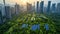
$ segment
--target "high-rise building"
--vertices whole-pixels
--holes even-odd
[[[0,5],[0,24],[3,23],[2,11],[2,7]]]
[[[4,16],[6,16],[5,6],[6,4],[5,5],[5,0],[3,0],[4,5],[3,6],[3,10],[4,14],[3,12]],[[7,17],[5,17],[5,18],[6,18]]]
[[[43,13],[44,5],[44,1],[41,1],[40,6],[40,13]]]
[[[15,15],[15,7],[11,7],[11,14],[12,16]]]
[[[20,12],[20,5],[16,3],[15,6],[15,13],[17,16]]]
[[[35,1],[32,7],[32,11],[35,12]]]
[[[35,12],[35,6],[32,6],[32,11]]]
[[[51,6],[52,10],[51,8],[52,13],[55,13],[56,11],[56,3],[52,4],[52,8]]]
[[[51,1],[48,1],[47,12],[49,15],[50,11]]]
[[[5,0],[3,0],[4,6],[5,4]]]
[[[39,13],[39,1],[37,1],[36,10],[37,13]]]
[[[1,22],[3,22],[3,24],[6,20],[6,14],[5,9],[3,4],[0,4],[0,10]]]
[[[48,13],[45,11],[47,11],[47,7],[44,6],[44,11],[43,9],[44,14]]]
[[[32,12],[32,4],[28,3],[27,4],[27,10],[28,12]]]
[[[11,15],[10,6],[5,6],[6,16],[7,19],[10,19],[11,17]]]
[[[57,13],[60,13],[60,3],[58,3],[57,6]]]

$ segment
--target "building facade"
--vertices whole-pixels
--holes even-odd
[[[11,15],[10,6],[5,6],[6,18],[9,19],[11,18]]]
[[[0,25],[3,21],[2,10],[2,6],[0,6]]]
[[[39,10],[39,1],[37,1],[36,8],[36,12],[39,13],[40,13]]]
[[[48,15],[50,13],[51,1],[48,1],[47,11]]]
[[[16,3],[15,6],[15,13],[17,16],[20,12],[20,5]]]
[[[40,4],[40,13],[43,13],[44,7],[44,1],[41,1]]]
[[[55,3],[51,5],[53,6],[51,7],[52,9],[51,8],[52,13],[55,13],[56,11],[56,4]]]
[[[27,11],[31,13],[32,11],[32,4],[28,3],[27,4]]]
[[[57,6],[57,13],[60,13],[60,3],[58,3]]]

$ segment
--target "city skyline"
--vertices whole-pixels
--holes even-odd
[[[43,1],[39,0],[41,1],[37,0],[0,0],[0,34],[60,34],[60,0],[59,1],[55,0],[47,0],[49,1],[45,0],[41,0]],[[58,27],[59,27],[59,28],[58,29]]]

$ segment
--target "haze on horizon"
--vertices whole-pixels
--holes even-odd
[[[33,3],[37,1],[43,1],[41,0],[5,0],[6,2],[6,4],[13,4],[18,3],[19,4],[26,5],[26,2]],[[46,5],[48,1],[52,1],[52,3],[59,3],[60,1],[60,0],[43,0]],[[3,0],[0,0],[0,4],[3,3]]]

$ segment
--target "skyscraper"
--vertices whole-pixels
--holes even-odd
[[[3,4],[0,4],[0,13],[1,21],[3,24],[6,20],[6,16],[5,7]]]
[[[37,13],[39,13],[39,1],[37,1],[36,10]]]
[[[5,0],[3,0],[4,5],[3,9],[4,15],[3,22],[7,21],[6,20],[6,15],[5,4],[6,6],[5,2],[6,4]]]
[[[4,16],[6,16],[5,7],[5,0],[3,0],[4,6],[3,10],[4,8]]]
[[[40,6],[40,13],[43,13],[44,5],[44,1],[41,1]]]
[[[47,12],[49,15],[50,11],[51,1],[48,1]]]
[[[11,15],[10,6],[5,6],[6,16],[7,19],[10,19],[11,17]]]
[[[28,3],[27,4],[27,10],[28,12],[32,12],[32,4]]]
[[[15,7],[11,7],[11,14],[12,16],[15,15]]]
[[[16,3],[15,6],[15,13],[17,16],[20,12],[20,5]]]
[[[56,3],[52,4],[52,8],[51,6],[52,10],[51,8],[53,14],[54,12],[55,14],[56,8]]]
[[[2,7],[0,5],[0,23],[3,23],[2,11]]]
[[[32,11],[36,12],[35,11],[35,2],[34,2],[32,7]]]
[[[5,4],[5,0],[3,0],[4,6]]]
[[[57,6],[57,12],[60,13],[60,3],[58,3]]]

